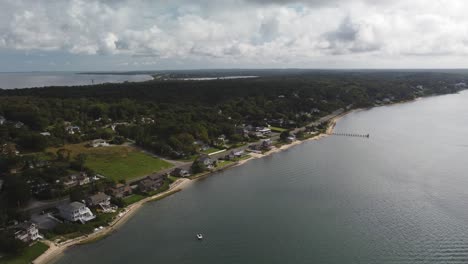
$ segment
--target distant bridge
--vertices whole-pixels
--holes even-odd
[[[354,137],[369,138],[370,136],[370,134],[364,134],[348,133],[334,133],[336,132],[332,133],[329,135],[341,136]]]

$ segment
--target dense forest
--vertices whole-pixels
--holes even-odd
[[[140,145],[163,155],[170,156],[185,155],[195,151],[192,142],[196,140],[211,142],[222,134],[234,141],[242,141],[235,129],[243,124],[264,125],[272,120],[282,120],[286,126],[301,126],[339,108],[350,106],[355,107],[369,107],[374,105],[375,101],[387,99],[394,101],[409,100],[419,96],[457,92],[467,75],[456,73],[412,72],[340,72],[334,71],[300,72],[293,74],[285,74],[282,71],[253,79],[198,81],[152,81],[140,83],[108,84],[74,87],[54,87],[7,90],[0,90],[0,115],[9,121],[0,127],[0,143],[14,142],[21,151],[39,151],[49,146],[100,138],[109,139],[117,135],[134,140]],[[115,132],[105,128],[115,124]],[[45,132],[52,134],[47,137],[40,134]],[[73,128],[80,130],[75,133],[70,133]]]

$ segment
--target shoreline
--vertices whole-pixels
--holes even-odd
[[[94,233],[67,240],[58,244],[49,240],[43,240],[42,242],[48,245],[49,249],[33,261],[34,264],[45,264],[57,259],[64,251],[73,246],[89,243],[103,238],[118,230],[121,227],[146,203],[152,201],[164,198],[180,191],[187,187],[191,182],[192,180],[180,178],[170,185],[169,189],[161,193],[148,197],[126,207],[119,215],[120,215],[102,230]]]
[[[359,111],[366,110],[361,108],[346,111],[331,118],[328,122],[327,128],[324,132],[303,140],[297,140],[291,143],[283,145],[278,148],[276,147],[262,154],[256,153],[249,153],[250,157],[246,159],[238,161],[235,163],[214,171],[209,172],[193,179],[185,178],[180,178],[171,184],[168,190],[146,198],[128,206],[122,211],[122,215],[119,216],[101,231],[67,240],[58,244],[52,241],[46,240],[41,241],[49,246],[49,249],[33,261],[34,264],[45,264],[58,259],[67,249],[77,245],[81,245],[102,239],[116,231],[126,223],[145,204],[149,202],[161,199],[183,190],[193,182],[215,174],[217,172],[223,171],[235,167],[240,166],[252,160],[266,157],[276,153],[278,153],[309,141],[319,140],[326,137],[330,136],[333,132],[338,121],[346,115]],[[421,99],[422,98],[415,98],[415,99],[407,101],[393,103],[387,106],[411,102]],[[370,109],[375,107],[370,107]]]

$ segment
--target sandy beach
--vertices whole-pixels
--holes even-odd
[[[33,261],[34,264],[46,264],[60,256],[66,249],[72,246],[89,242],[96,240],[110,234],[119,228],[134,215],[143,204],[169,195],[180,191],[188,186],[192,181],[188,179],[179,179],[171,184],[170,188],[166,191],[150,197],[148,197],[129,206],[116,217],[108,226],[97,232],[72,239],[59,243],[55,243],[48,240],[42,241],[49,246],[49,249]]]
[[[187,178],[180,178],[171,184],[169,189],[166,191],[153,196],[149,197],[130,205],[123,210],[108,226],[97,232],[72,239],[63,242],[57,243],[47,240],[42,241],[48,245],[49,245],[49,249],[33,261],[34,264],[45,264],[57,258],[68,248],[77,245],[94,241],[106,236],[117,230],[119,228],[127,221],[146,203],[155,200],[160,199],[182,190],[188,186],[194,181],[200,179],[198,178],[192,180]],[[278,148],[274,147],[274,148],[262,154],[258,153],[249,153],[250,158],[238,161],[233,165],[228,168],[242,165],[251,160],[265,157],[285,150],[311,140],[318,140],[333,133],[333,131],[338,120],[344,116],[359,109],[345,112],[330,119],[325,133],[319,134],[308,139],[304,140],[297,140],[289,144],[285,144]],[[202,176],[201,178],[215,173],[215,171]]]

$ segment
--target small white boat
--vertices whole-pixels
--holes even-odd
[[[198,240],[202,240],[203,239],[203,235],[200,233],[196,235]]]

